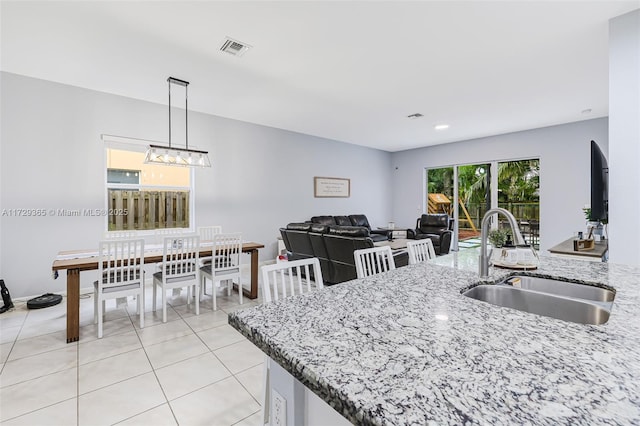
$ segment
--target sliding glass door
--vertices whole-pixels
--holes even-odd
[[[479,240],[481,229],[481,221],[486,211],[491,208],[491,193],[490,189],[491,175],[491,164],[474,164],[472,165],[463,165],[457,166],[458,172],[458,238],[460,247],[475,247],[479,245]]]
[[[480,245],[481,223],[485,213],[492,207],[502,207],[512,212],[518,221],[526,240],[536,248],[539,244],[539,160],[535,159],[459,165],[425,170],[426,182],[425,213],[447,213],[455,222],[454,240],[451,245],[453,250],[476,247]],[[501,217],[497,226],[506,226]]]
[[[526,242],[538,250],[539,244],[539,221],[540,217],[539,180],[540,167],[538,159],[527,159],[529,160],[509,161],[497,163],[498,177],[498,206],[509,210],[516,218]]]

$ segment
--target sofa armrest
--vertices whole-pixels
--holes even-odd
[[[441,232],[440,239],[440,247],[439,247],[441,255],[448,254],[450,250],[451,242],[453,234],[453,233],[454,232],[449,230],[442,233]]]

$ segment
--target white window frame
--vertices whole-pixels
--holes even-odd
[[[104,143],[104,160],[103,164],[104,174],[104,207],[107,212],[109,208],[108,199],[108,193],[109,189],[160,190],[167,191],[184,190],[188,187],[180,186],[146,185],[108,183],[107,168],[108,170],[107,149],[116,149],[137,152],[145,152],[149,145],[167,145],[162,142],[102,134],[101,138]],[[189,228],[181,228],[188,232],[195,232],[195,172],[193,168],[190,168],[189,184]],[[154,229],[148,229],[144,230],[132,230],[138,235],[143,236],[148,235],[152,235],[157,231]],[[109,215],[105,214],[103,224],[104,232],[109,232]],[[165,166],[168,167],[176,167],[174,166]]]

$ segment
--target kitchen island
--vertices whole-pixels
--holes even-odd
[[[228,321],[299,382],[352,423],[401,425],[416,424],[639,424],[640,417],[640,269],[616,264],[588,263],[542,256],[539,269],[524,274],[562,279],[616,289],[616,295],[609,321],[602,325],[583,325],[496,306],[462,296],[461,291],[480,282],[472,257],[461,253],[437,258],[437,262],[412,265],[367,278],[347,282],[304,295],[234,313]],[[517,271],[491,268],[489,282],[495,282]]]

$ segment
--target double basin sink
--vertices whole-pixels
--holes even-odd
[[[519,275],[508,278],[496,284],[490,285],[480,284],[463,292],[464,296],[499,306],[577,323],[598,325],[606,323],[609,318],[615,296],[615,290],[551,279]]]

